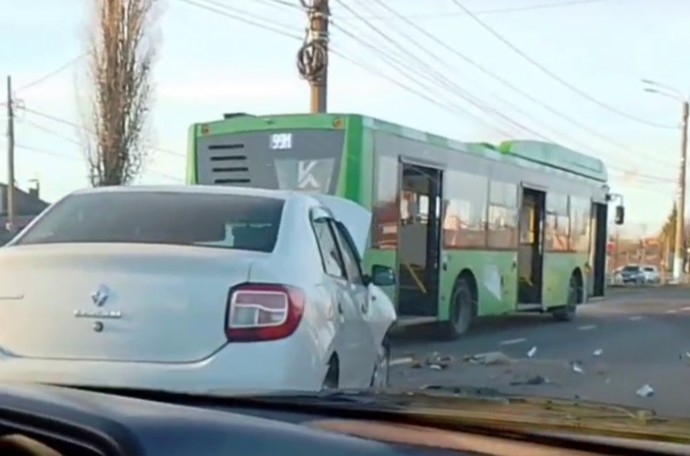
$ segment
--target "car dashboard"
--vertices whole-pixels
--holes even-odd
[[[294,408],[231,407],[221,403],[205,406],[164,403],[160,401],[53,386],[52,385],[0,385],[0,454],[8,456],[20,455],[43,456],[135,456],[143,455],[192,456],[250,455],[255,456],[326,454],[333,456],[370,455],[467,455],[606,454],[598,452],[576,451],[529,442],[453,430],[445,430],[427,426],[384,421],[363,413],[359,417],[301,412]]]

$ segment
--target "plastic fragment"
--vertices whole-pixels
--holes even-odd
[[[654,395],[654,390],[650,385],[646,384],[645,385],[638,389],[636,392],[637,395],[643,397],[649,397],[653,395]]]

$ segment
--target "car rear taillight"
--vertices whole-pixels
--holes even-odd
[[[303,291],[289,286],[269,284],[245,284],[231,289],[228,301],[228,315],[226,327],[226,333],[229,340],[237,342],[271,341],[285,338],[293,334],[297,328],[303,316],[305,299]]]

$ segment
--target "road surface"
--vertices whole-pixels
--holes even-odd
[[[522,316],[483,321],[464,339],[447,343],[429,342],[423,330],[415,334],[405,334],[393,342],[391,386],[417,388],[427,385],[456,385],[490,387],[511,393],[590,400],[654,409],[659,414],[690,417],[690,288],[675,288],[615,289],[606,300],[580,306],[577,319],[569,323],[554,322],[549,315]],[[648,384],[655,392],[650,396],[640,397],[636,391]],[[466,361],[464,357],[487,353],[487,357]],[[529,358],[533,346],[537,351]]]

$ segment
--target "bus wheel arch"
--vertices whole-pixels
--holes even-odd
[[[460,337],[467,333],[478,314],[478,285],[474,274],[468,269],[463,269],[458,275],[455,281],[452,292],[449,305],[449,320],[442,323],[442,334],[444,339],[454,340]]]
[[[584,302],[584,275],[579,267],[573,270],[570,276],[567,297],[567,301],[565,305],[554,309],[553,316],[557,321],[572,321],[575,317],[578,305]]]

